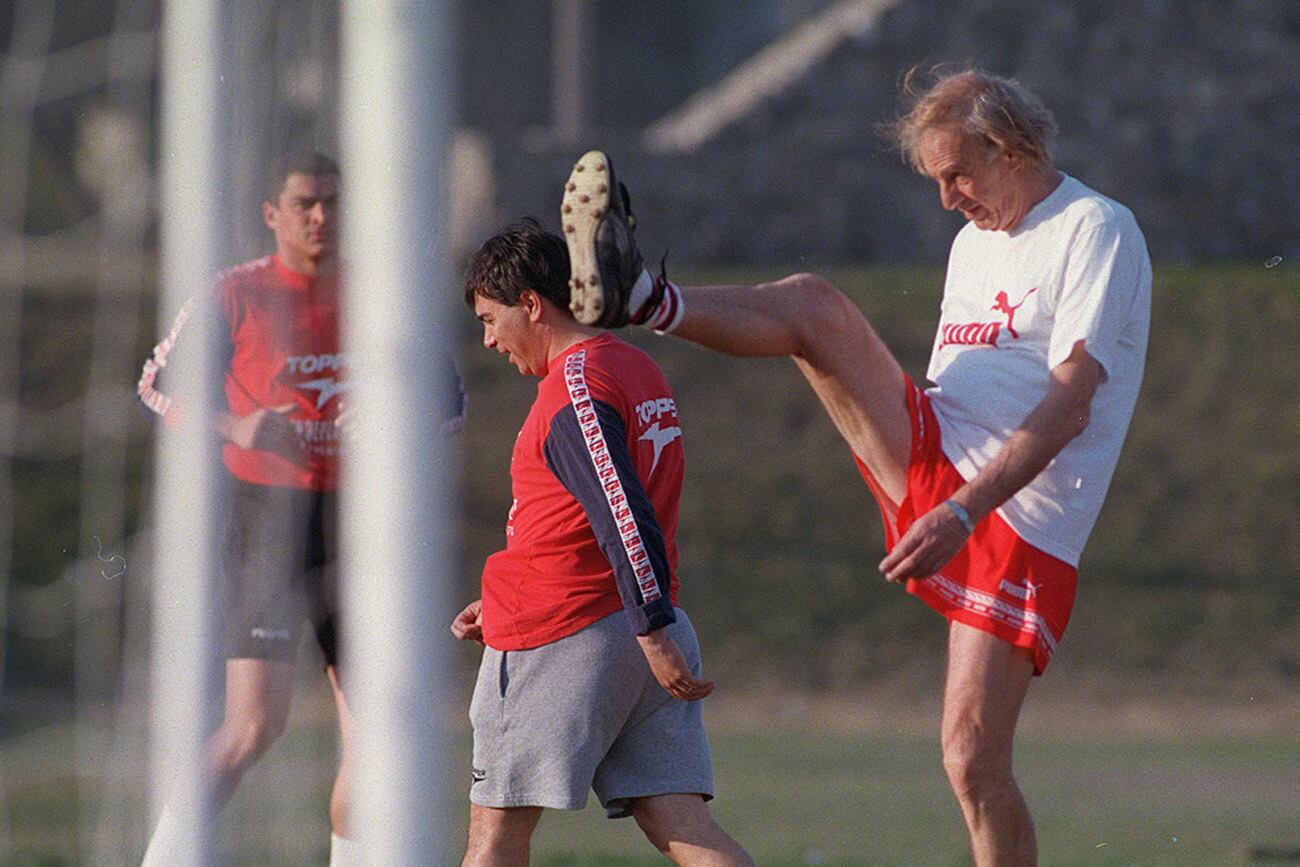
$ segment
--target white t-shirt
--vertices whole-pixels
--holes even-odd
[[[1048,391],[1051,370],[1067,358],[1078,340],[1105,371],[1094,397],[1088,427],[1064,448],[1041,474],[997,510],[1024,541],[1076,566],[1101,507],[1124,440],[1143,373],[1150,316],[1151,266],[1143,236],[1130,210],[1066,175],[1060,184],[1011,231],[981,230],[970,222],[958,233],[951,250],[939,324],[927,376],[934,386],[928,390],[941,429],[944,452],[967,481],[989,463]]]

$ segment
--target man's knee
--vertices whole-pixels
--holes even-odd
[[[804,272],[791,275],[779,281],[793,297],[797,297],[811,318],[830,320],[841,319],[845,311],[850,310],[861,315],[855,304],[839,289],[823,277],[815,273]]]
[[[261,757],[284,732],[287,726],[287,714],[276,713],[274,709],[268,709],[262,712],[250,714],[234,722],[234,732],[240,742],[241,750],[255,760]]]
[[[658,850],[662,852],[667,852],[670,842],[671,823],[661,810],[656,807],[654,803],[655,799],[643,799],[633,803],[633,817],[650,843]]]
[[[1006,786],[1014,786],[1010,751],[990,744],[980,738],[979,734],[970,730],[945,731],[942,745],[944,769],[954,793],[962,800],[984,800]]]
[[[854,328],[860,328],[865,319],[860,309],[839,289],[823,277],[813,273],[796,273],[780,280],[776,285],[798,303],[800,313],[796,321],[800,329],[801,356],[808,357],[819,343],[835,340],[838,334],[854,340]]]
[[[636,799],[632,803],[632,813],[635,820],[651,844],[661,852],[668,852],[673,840],[685,836],[693,836],[703,830],[711,830],[716,827],[703,798],[698,795],[681,794]]]

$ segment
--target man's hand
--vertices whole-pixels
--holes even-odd
[[[482,644],[482,604],[481,599],[476,599],[464,608],[454,619],[450,628],[453,635],[460,640],[471,640]]]
[[[714,682],[698,679],[693,676],[681,650],[666,633],[666,629],[662,628],[636,637],[658,683],[673,696],[684,701],[696,701],[706,697],[714,690]]]
[[[1053,368],[1047,394],[1018,427],[993,459],[952,497],[976,523],[1032,481],[1087,426],[1092,398],[1105,375],[1102,366],[1088,353],[1084,340],[1075,343],[1069,357]],[[938,572],[965,544],[968,534],[964,524],[947,504],[941,503],[917,519],[878,567],[890,582],[929,578]]]
[[[878,568],[888,581],[900,583],[910,579],[922,580],[935,574],[957,554],[966,542],[969,535],[964,524],[947,504],[941,503],[913,522],[891,551],[881,562]]]
[[[302,451],[304,445],[288,416],[298,407],[294,402],[271,408],[260,408],[244,416],[227,416],[222,433],[228,440],[241,448],[272,451],[292,458]]]

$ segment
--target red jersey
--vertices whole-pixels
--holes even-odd
[[[260,449],[244,449],[228,442],[221,447],[225,466],[235,477],[249,483],[316,490],[337,489],[339,440],[335,422],[339,407],[338,396],[346,390],[345,360],[339,349],[339,297],[337,272],[315,277],[292,271],[273,254],[229,269],[218,275],[215,295],[223,320],[224,393],[229,412],[242,417],[260,408],[296,404],[289,417],[305,447],[299,455],[290,456]],[[145,405],[161,416],[167,411],[171,400],[154,388],[154,382],[191,310],[192,301],[182,310],[171,332],[146,361],[137,392]]]
[[[488,558],[482,575],[483,637],[488,646],[504,651],[536,647],[561,639],[623,608],[635,633],[642,634],[673,622],[678,587],[676,533],[684,465],[680,426],[674,397],[658,366],[643,352],[606,333],[577,344],[552,361],[515,443],[511,464],[513,501],[506,527],[506,548]]]

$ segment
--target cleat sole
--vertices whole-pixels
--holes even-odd
[[[592,150],[583,155],[575,165],[565,189],[561,211],[570,257],[571,275],[570,308],[578,322],[589,325],[596,324],[604,311],[605,297],[596,245],[597,230],[609,204],[612,174],[607,156],[600,150]]]

